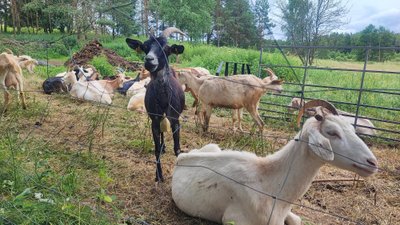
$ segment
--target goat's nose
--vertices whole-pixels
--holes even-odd
[[[367,159],[368,164],[374,167],[377,167],[378,165],[378,163],[376,159],[370,158],[371,159]]]
[[[150,55],[146,55],[145,59],[146,61],[150,61],[154,60],[154,57]]]

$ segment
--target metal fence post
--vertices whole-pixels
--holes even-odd
[[[224,61],[221,61],[221,62],[218,67],[217,69],[216,76],[219,76],[222,69],[222,67],[224,63]]]
[[[358,120],[360,104],[363,91],[364,82],[366,70],[366,68],[368,61],[368,57],[370,52],[370,48],[368,47],[366,47],[365,50],[365,55],[366,53],[363,69],[362,74],[360,88],[357,103],[355,116],[354,127],[355,129],[357,126],[357,120]]]
[[[310,48],[308,48],[308,50],[305,63],[304,68],[304,73],[302,82],[301,87],[301,103],[303,103],[304,105],[305,99],[304,94],[306,83],[306,79],[309,66],[308,64],[309,60],[310,52]]]
[[[261,77],[261,68],[262,60],[263,48],[260,48],[260,53],[259,62],[257,76],[260,77]]]
[[[226,62],[225,67],[224,76],[228,76],[229,72],[228,69],[229,71],[229,62]]]

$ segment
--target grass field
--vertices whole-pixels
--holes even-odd
[[[116,95],[112,107],[104,107],[93,103],[77,101],[65,95],[44,95],[41,91],[41,84],[46,77],[66,70],[63,66],[47,67],[38,66],[34,75],[25,72],[28,110],[20,110],[15,94],[9,114],[0,118],[0,224],[163,224],[184,225],[188,224],[209,225],[213,223],[185,215],[176,207],[171,198],[170,182],[175,160],[172,151],[172,137],[166,135],[167,152],[162,158],[167,182],[156,187],[154,183],[154,162],[150,123],[146,115],[125,110],[129,99]],[[378,159],[381,171],[372,177],[359,181],[331,181],[314,183],[304,197],[296,203],[330,213],[346,217],[363,224],[377,224],[388,225],[397,224],[400,217],[400,165],[400,154],[398,146],[384,145],[373,141],[370,147]],[[232,133],[229,110],[216,110],[211,120],[211,131],[205,134],[194,121],[194,109],[184,112],[182,120],[181,144],[184,151],[196,148],[208,143],[217,143],[222,147],[250,151],[262,156],[276,151],[293,138],[297,130],[293,122],[266,120],[265,137],[244,133]],[[225,60],[258,62],[258,52],[206,46],[189,46],[187,54],[181,57],[182,66],[204,66],[214,72],[221,57]],[[357,72],[311,71],[307,79],[307,84],[320,84],[344,87],[359,88],[361,76]],[[294,207],[293,211],[302,217],[305,224],[353,224],[331,216],[301,207]],[[398,75],[366,74],[365,88],[400,88]],[[357,100],[358,94],[347,91],[306,92],[305,97],[353,102]],[[363,103],[400,108],[400,97],[377,94],[369,94],[362,98]],[[324,165],[318,175],[317,180],[353,179],[355,174]],[[104,44],[131,60],[141,59],[123,46],[122,39],[115,42],[105,40]],[[360,114],[398,121],[399,113],[368,109],[363,109]],[[362,63],[356,62],[345,63],[318,59],[317,64],[321,66],[356,68],[362,67]],[[400,71],[399,63],[373,63],[370,68]],[[263,100],[281,104],[288,104],[290,99],[266,94]],[[264,60],[284,64],[280,55],[265,53]],[[292,81],[296,78],[288,70],[275,69],[278,75]],[[53,52],[52,62],[64,62],[68,57]],[[244,127],[248,132],[252,125],[250,119],[246,116]],[[391,127],[384,123],[375,125],[395,130],[400,130],[398,126]],[[299,87],[285,84],[285,90],[297,91]],[[343,105],[341,109],[354,112],[354,108]],[[303,73],[299,68],[297,73],[301,81]],[[290,57],[291,63],[299,63],[296,58]],[[287,109],[274,107],[282,112]],[[45,55],[41,50],[37,57]],[[192,100],[187,94],[189,105]],[[0,107],[4,104],[1,98]]]

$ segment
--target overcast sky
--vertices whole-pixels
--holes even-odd
[[[340,30],[335,30],[339,32],[355,33],[360,31],[370,24],[372,24],[378,27],[383,26],[388,29],[396,33],[400,33],[400,0],[348,0],[348,6],[350,10],[347,16],[349,23],[343,26]],[[279,24],[276,20],[273,15],[276,8],[273,4],[278,0],[269,0],[270,4],[271,12],[271,16],[274,18],[273,21],[277,26],[273,30],[275,38],[282,38],[282,32]]]

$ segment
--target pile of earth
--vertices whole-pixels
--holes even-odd
[[[137,71],[142,67],[142,63],[134,62],[130,62],[120,56],[115,52],[109,49],[103,47],[99,41],[95,40],[90,42],[83,48],[78,52],[74,54],[72,58],[65,62],[65,66],[71,67],[75,65],[87,65],[93,58],[97,56],[104,55],[107,59],[110,64],[114,66],[117,66],[129,71]]]

